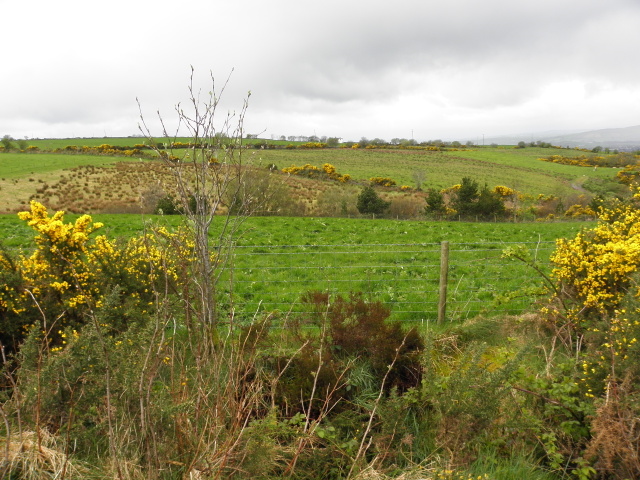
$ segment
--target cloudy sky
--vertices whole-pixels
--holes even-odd
[[[315,3],[307,0],[112,0],[104,3],[81,0],[0,0],[2,23],[0,38],[4,56],[0,70],[0,135],[9,134],[16,138],[138,135],[139,113],[137,98],[152,129],[158,109],[171,126],[177,102],[185,105],[192,66],[195,86],[205,94],[211,89],[211,74],[219,88],[230,75],[221,114],[240,109],[247,93],[251,92],[244,130],[267,137],[297,135],[339,136],[345,140],[406,138],[475,141],[484,135],[523,134],[555,130],[587,130],[640,125],[640,0],[411,0],[380,1],[330,0]]]

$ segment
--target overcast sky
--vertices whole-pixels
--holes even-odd
[[[223,110],[239,110],[249,90],[251,94],[244,130],[267,137],[297,135],[337,136],[345,140],[406,138],[475,141],[485,135],[533,133],[551,130],[587,130],[640,125],[640,0],[407,0],[383,1],[326,0],[318,3],[305,0],[112,0],[106,3],[83,0],[0,0],[2,19],[0,38],[3,55],[0,78],[0,133],[18,138],[125,136],[138,134],[139,113],[137,97],[151,126],[157,110],[171,123],[177,103],[187,101],[191,65],[195,70],[195,85],[205,93],[211,89],[210,72],[220,87],[230,74]]]

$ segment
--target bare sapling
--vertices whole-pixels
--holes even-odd
[[[202,324],[213,325],[217,323],[216,300],[216,283],[229,255],[233,235],[243,219],[242,215],[230,215],[227,199],[235,199],[239,193],[243,183],[242,143],[244,118],[248,105],[249,93],[238,112],[229,112],[219,121],[218,114],[221,99],[229,80],[229,78],[218,92],[212,75],[211,88],[204,100],[194,86],[194,71],[192,67],[189,88],[189,101],[186,109],[180,104],[176,105],[177,121],[176,132],[170,136],[165,122],[158,111],[158,115],[165,144],[158,144],[141,113],[140,131],[145,135],[150,146],[167,167],[175,181],[175,200],[186,218],[188,227],[191,231],[194,251],[193,268],[191,279],[195,294],[194,303],[187,305]],[[180,132],[185,132],[190,139],[189,148],[179,150],[174,148]],[[216,231],[212,235],[212,228],[217,215],[221,220],[216,222]],[[215,239],[215,245],[210,244],[210,233]]]

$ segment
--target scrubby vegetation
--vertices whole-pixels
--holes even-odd
[[[237,132],[216,132],[209,116],[220,98],[212,94],[208,107],[182,119],[196,140],[168,138],[85,145],[33,145],[3,137],[0,195],[20,198],[9,206],[34,234],[22,251],[0,248],[0,362],[0,477],[9,478],[207,479],[211,478],[444,479],[623,479],[640,477],[638,418],[640,414],[640,311],[637,286],[640,251],[638,198],[619,188],[636,183],[637,157],[584,151],[577,156],[543,143],[513,149],[427,142],[367,140],[339,146],[338,139],[242,143],[242,109]],[[438,325],[395,322],[387,305],[361,291],[338,295],[321,288],[302,293],[297,311],[257,309],[251,318],[238,313],[233,275],[222,276],[246,215],[370,216],[472,220],[540,219],[600,217],[596,225],[557,243],[550,274],[539,262],[539,254],[514,245],[505,249],[504,258],[529,264],[532,273],[522,281],[522,290],[506,295],[531,297],[531,310],[524,315],[459,318]],[[136,211],[181,215],[185,219],[174,229],[146,223],[144,232],[125,239],[99,235],[107,229],[89,213]],[[64,210],[80,215],[66,223]],[[625,164],[616,179],[612,170]]]
[[[507,248],[504,255],[532,265],[531,284],[546,283],[548,300],[527,316],[458,321],[431,330],[404,328],[402,324],[385,321],[390,313],[382,303],[356,294],[334,298],[323,292],[309,292],[302,300],[305,313],[258,313],[250,324],[237,324],[227,308],[219,308],[216,323],[202,321],[192,278],[193,252],[187,231],[152,230],[123,244],[97,234],[102,227],[86,215],[66,224],[62,212],[51,215],[38,202],[20,216],[34,230],[33,252],[19,257],[3,252],[0,270],[5,286],[0,302],[4,354],[2,392],[2,473],[14,478],[41,478],[46,475],[69,478],[247,478],[316,478],[320,470],[325,478],[386,478],[413,473],[421,478],[634,478],[640,475],[636,429],[640,325],[636,279],[640,258],[638,205],[633,201],[602,207],[598,225],[558,244],[551,276],[536,277],[537,261],[520,247]]]

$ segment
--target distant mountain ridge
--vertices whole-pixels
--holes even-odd
[[[591,148],[597,146],[601,146],[607,148],[623,150],[640,150],[640,125],[627,127],[602,129],[589,131],[559,134],[558,132],[541,132],[537,134],[530,134],[499,136],[485,139],[485,143],[511,144],[514,145],[521,141],[529,142],[534,141],[541,141],[560,146]]]

